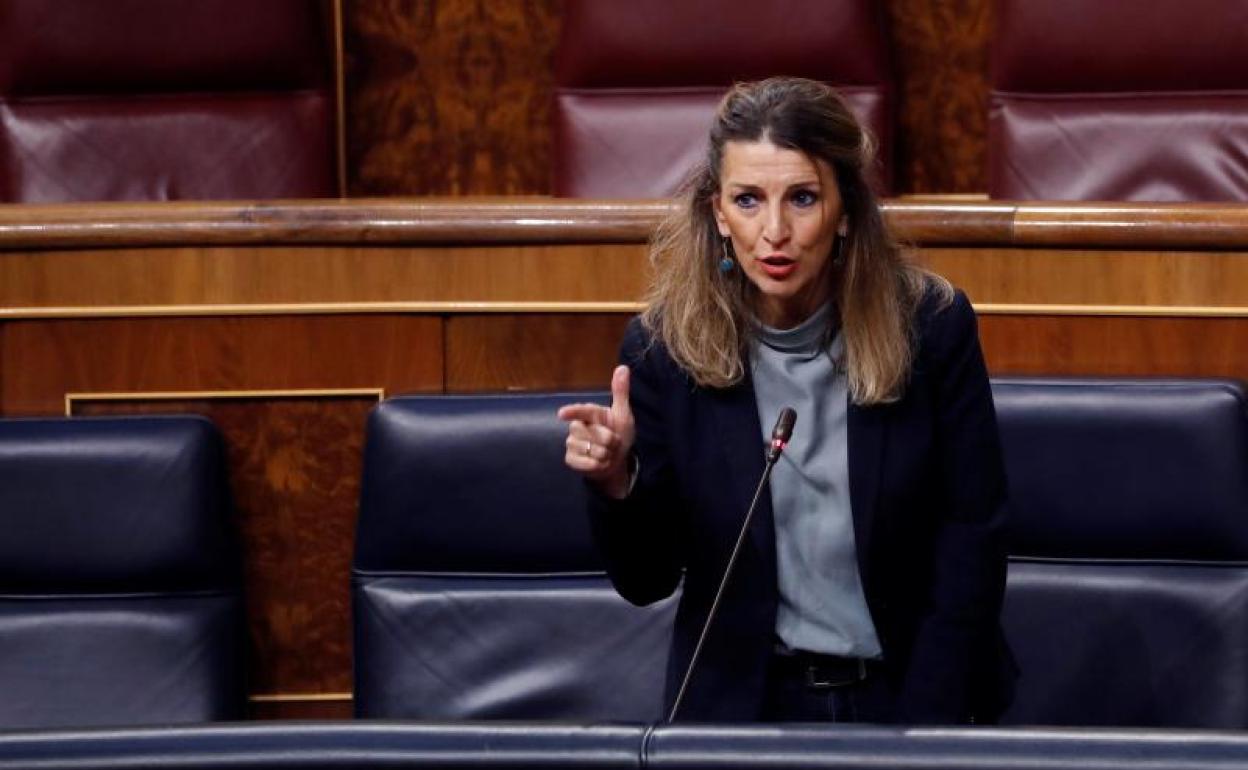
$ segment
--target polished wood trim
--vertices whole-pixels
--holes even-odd
[[[957,202],[978,203],[987,202],[991,200],[987,193],[983,192],[943,193],[900,193],[894,199],[899,202],[926,202],[944,203]]]
[[[1083,316],[1160,317],[1240,318],[1248,317],[1248,307],[1226,307],[1143,305],[1089,305],[972,303],[977,314],[984,315]]]
[[[522,243],[643,243],[675,204],[665,200],[595,200],[539,198],[424,198],[238,202],[193,202],[0,205],[0,249],[43,249],[61,247],[175,245],[353,243],[446,243],[469,244]],[[969,245],[1211,249],[1240,248],[1248,245],[1248,206],[1240,204],[1048,203],[903,198],[884,202],[884,212],[899,239],[919,245]]]
[[[355,315],[396,313],[411,314],[443,314],[450,315],[470,313],[514,314],[543,313],[575,314],[584,313],[635,313],[644,308],[643,302],[467,302],[448,301],[444,302],[359,302],[325,303],[111,306],[0,308],[0,320],[51,319],[58,318],[169,317],[296,315]]]
[[[255,693],[248,696],[249,703],[297,703],[320,702],[353,702],[353,692],[327,692],[325,693]]]
[[[1064,203],[1033,203],[1017,208],[1014,217],[1014,243],[1032,246],[1072,246],[1131,247],[1145,244],[1152,249],[1208,249],[1241,248],[1248,244],[1248,206],[1236,203],[1172,204],[1128,203],[1090,203],[1074,206]]]
[[[942,245],[1014,245],[1014,231],[1013,224],[1017,206],[1006,202],[896,199],[884,203],[883,210],[894,236],[905,244],[919,246]]]
[[[644,310],[644,302],[533,303],[481,302],[431,302],[427,303],[351,303],[329,304],[166,306],[104,307],[24,308],[0,309],[0,320],[19,320],[73,318],[187,317],[222,316],[310,315],[367,315],[388,313],[458,315],[485,314],[635,314]],[[974,302],[976,313],[987,315],[1050,315],[1231,318],[1248,317],[1248,307],[1137,305],[1008,303]],[[170,394],[170,397],[181,397],[186,394]]]
[[[125,401],[232,399],[372,397],[381,402],[385,397],[385,388],[315,388],[309,389],[239,390],[187,391],[80,392],[66,393],[64,399],[66,416],[73,416],[72,408],[75,402]]]
[[[345,198],[347,194],[346,122],[344,21],[342,4],[343,0],[332,0],[333,72],[335,95],[335,149],[337,193],[340,198]]]
[[[57,204],[0,204],[0,249],[112,246],[347,243],[642,243],[672,204],[666,201],[612,201],[530,198],[427,198],[419,199],[374,199],[243,202],[197,202]]]

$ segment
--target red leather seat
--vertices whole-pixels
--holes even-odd
[[[556,195],[578,197],[656,197],[670,195],[704,151],[707,131],[716,104],[733,82],[783,75],[810,77],[838,87],[880,143],[880,188],[891,188],[894,90],[882,6],[873,0],[779,0],[764,4],[734,0],[580,0],[566,5],[556,68],[556,94],[554,110],[554,188]]]
[[[997,32],[993,44],[991,115],[989,123],[989,196],[1007,199],[1180,201],[1248,201],[1248,4],[1240,0],[1156,0],[1128,3],[1115,0],[997,0]]]
[[[0,200],[22,202],[308,197],[337,195],[331,48],[324,0],[180,0],[174,4],[163,0],[0,0]]]

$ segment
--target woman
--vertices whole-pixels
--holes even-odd
[[[671,595],[684,578],[667,678],[668,706],[676,696],[764,464],[762,448],[782,407],[797,408],[797,428],[763,495],[677,716],[687,720],[850,721],[953,723],[993,720],[1006,703],[1013,672],[997,623],[1006,572],[1002,538],[1006,491],[990,389],[969,302],[945,281],[907,261],[889,237],[865,175],[872,156],[868,138],[839,96],[813,80],[776,78],[735,87],[721,102],[710,135],[707,158],[686,187],[679,212],[661,225],[651,249],[655,275],[645,311],[629,325],[612,382],[612,407],[576,403],[559,411],[569,424],[565,462],[592,483],[591,521],[614,586],[629,601],[645,605]]]

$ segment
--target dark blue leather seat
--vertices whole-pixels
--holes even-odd
[[[993,383],[1011,493],[1011,561],[1004,613],[1005,627],[1022,672],[1014,703],[1003,721],[1014,724],[1095,725],[1248,728],[1248,398],[1241,383],[1212,380],[1092,380],[1046,379],[1000,379]]]
[[[384,402],[370,415],[353,578],[356,714],[366,718],[554,718],[584,720],[651,720],[660,714],[673,601],[640,610],[617,596],[604,575],[589,532],[583,482],[562,463],[565,428],[554,416],[560,404],[588,398],[586,394],[403,397]]]
[[[1014,704],[1004,719],[1012,724],[1248,727],[1248,475],[1248,402],[1242,385],[1227,380],[1000,379],[993,382],[1011,490],[1013,551],[1004,615],[1006,631],[1022,670]],[[553,412],[571,396],[502,395],[395,399],[377,408],[370,426],[355,573],[357,708],[361,716],[658,719],[671,606],[637,611],[616,598],[599,570],[583,511],[585,489],[562,465],[564,431]]]
[[[140,418],[0,420],[0,658],[0,728],[170,723],[239,718],[244,706],[242,635],[243,624],[237,551],[227,520],[230,507],[219,438],[210,422],[195,417],[144,417]]]

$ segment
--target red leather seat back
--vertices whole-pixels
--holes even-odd
[[[307,197],[336,195],[332,53],[324,0],[180,0],[174,4],[163,0],[0,0],[0,200],[22,202]]]
[[[1237,0],[1155,0],[1130,4],[1113,0],[998,0],[989,131],[989,194],[1003,199],[1186,201],[1248,200],[1248,4]]]
[[[871,0],[781,0],[763,5],[732,0],[580,0],[567,4],[556,69],[557,88],[554,110],[554,190],[557,195],[580,197],[657,197],[670,195],[705,150],[706,135],[716,105],[731,83],[790,74],[820,80],[838,87],[880,144],[879,179],[883,190],[891,188],[893,132],[893,89],[889,51],[881,6]]]

